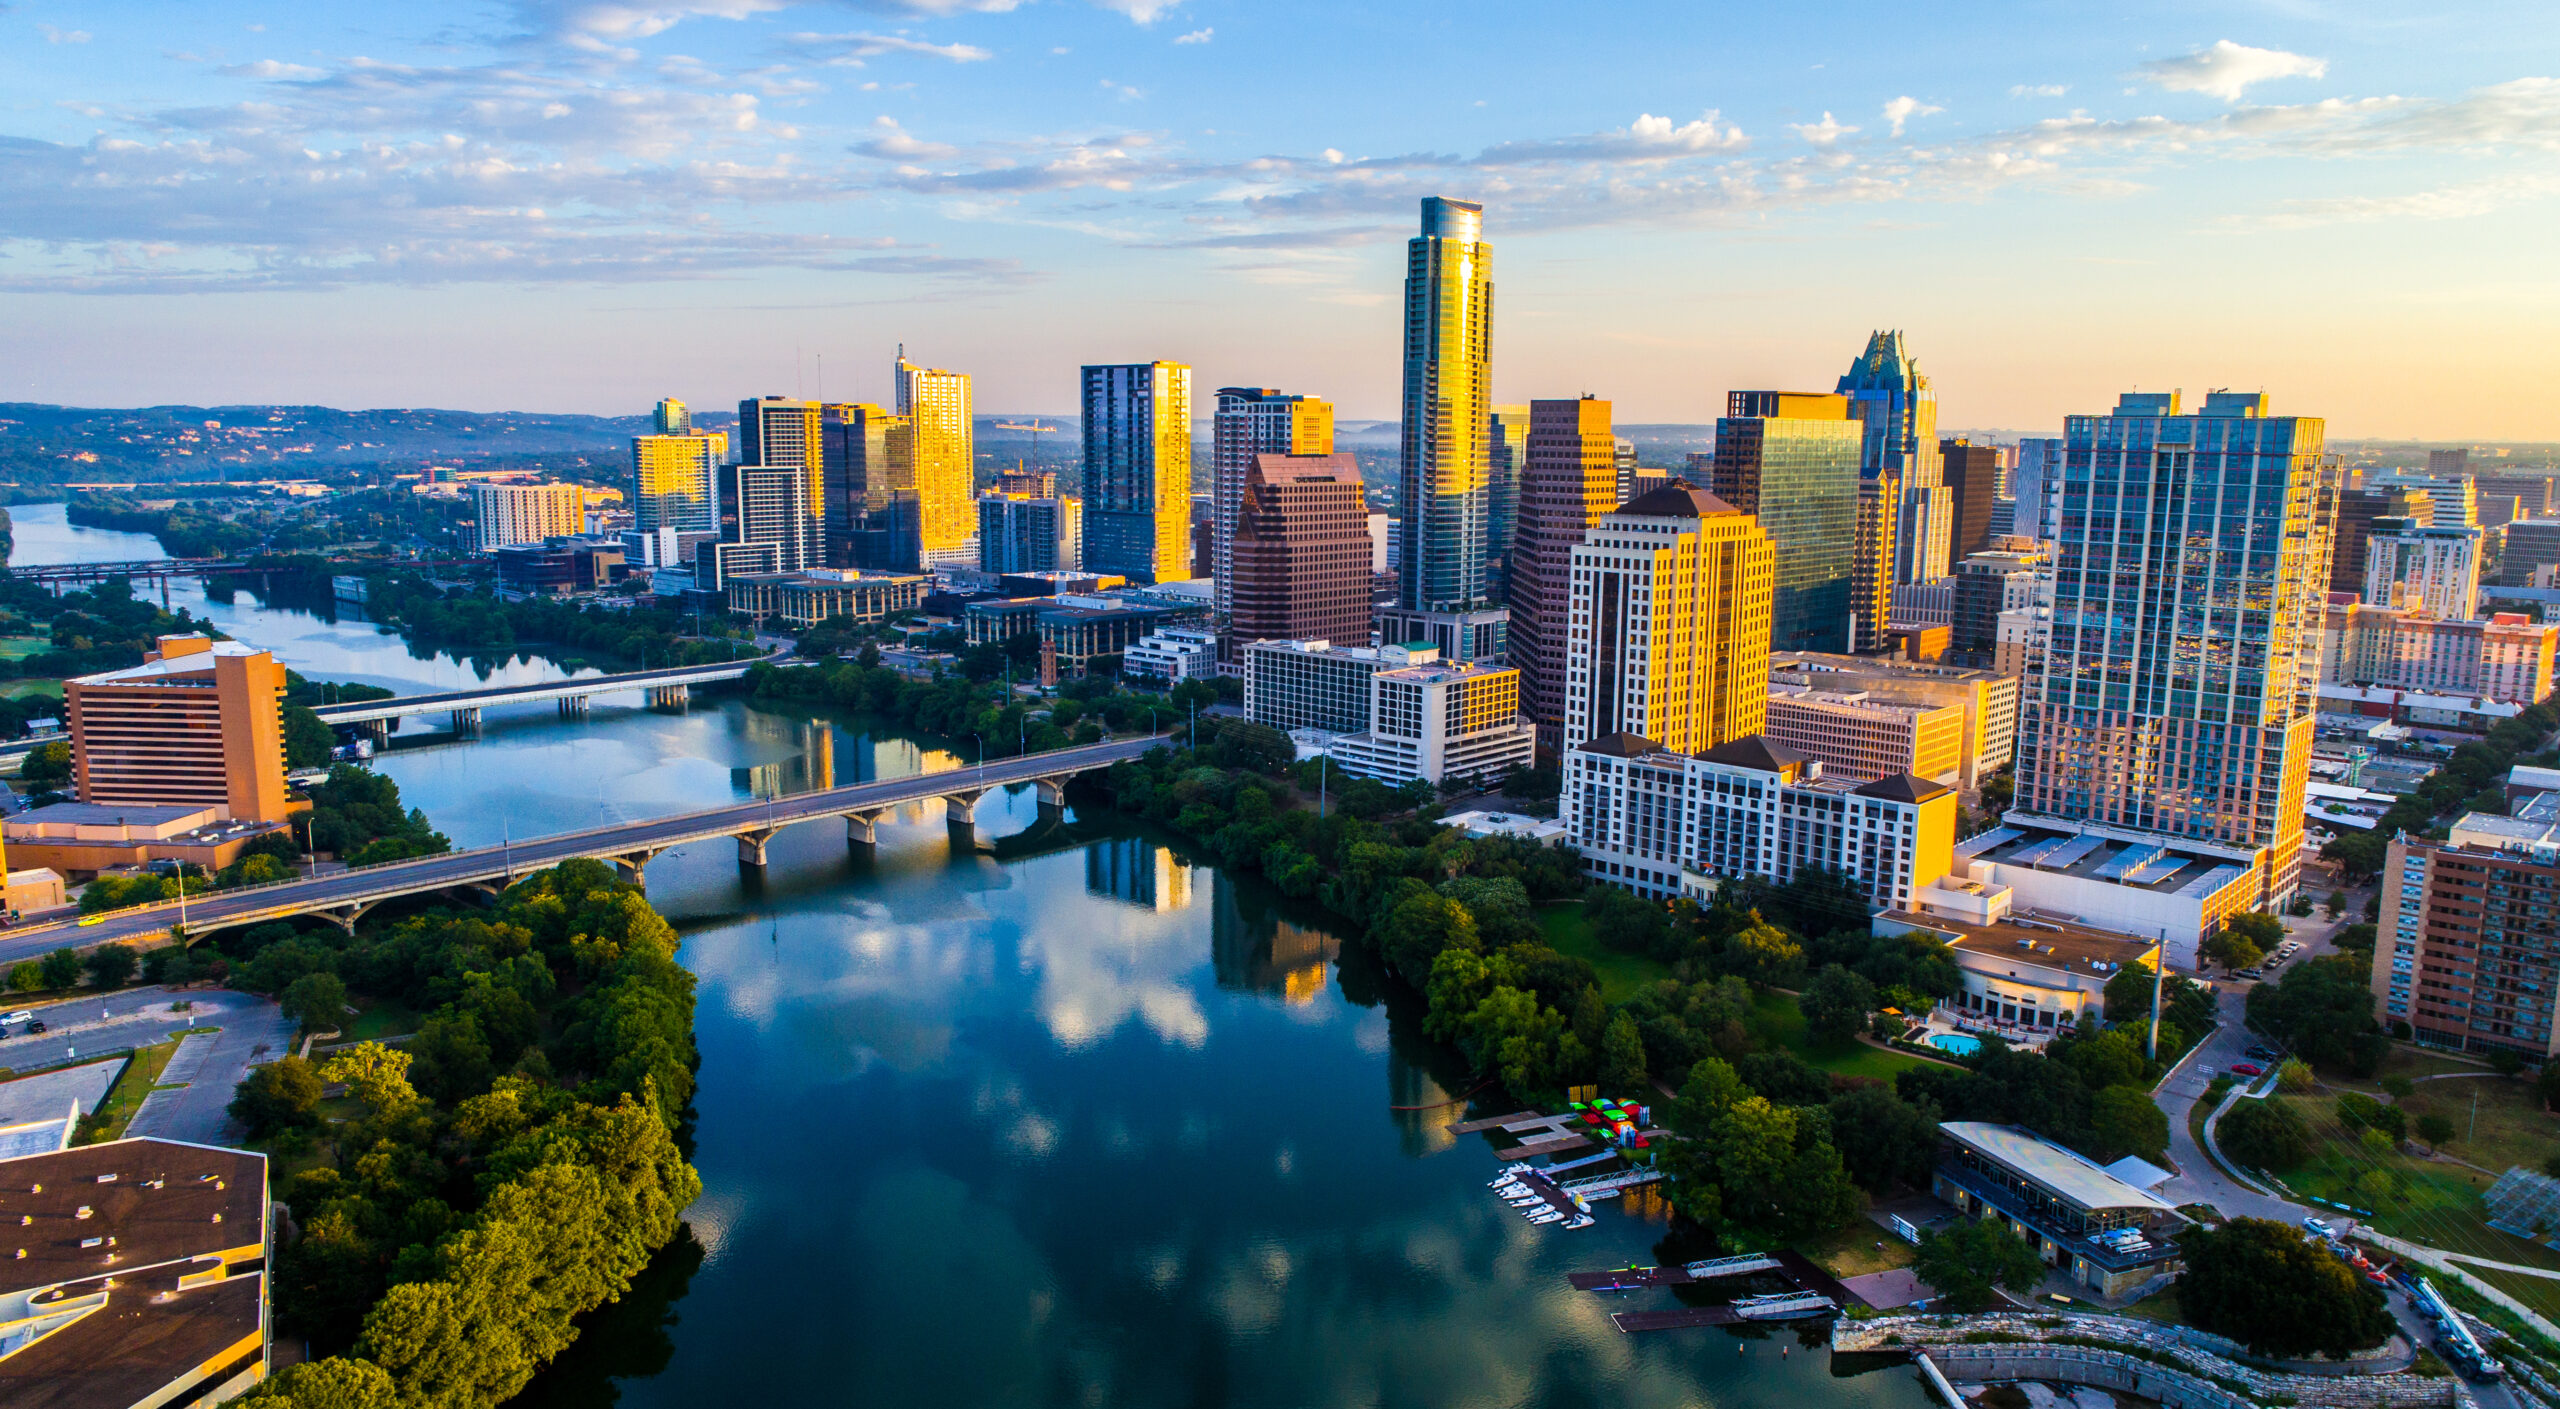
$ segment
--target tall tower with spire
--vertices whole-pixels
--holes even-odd
[[[1881,512],[1888,503],[1893,508],[1891,569],[1893,583],[1910,584],[1932,581],[1949,575],[1954,506],[1943,479],[1934,390],[1905,345],[1901,330],[1878,330],[1835,388],[1850,400],[1850,413],[1864,424],[1862,479],[1879,482],[1879,492],[1869,497]]]

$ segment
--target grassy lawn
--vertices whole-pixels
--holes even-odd
[[[2152,1320],[2166,1324],[2185,1325],[2177,1297],[2175,1284],[2112,1313]]]
[[[1911,1265],[1916,1259],[1916,1248],[1873,1222],[1863,1218],[1848,1227],[1798,1242],[1795,1249],[1836,1277],[1847,1278]]]
[[[50,679],[20,679],[0,683],[0,697],[12,698],[35,694],[43,694],[59,699],[62,694],[62,681]]]
[[[43,636],[0,636],[0,660],[19,660],[50,649],[52,645],[50,638]]]
[[[344,1025],[342,1041],[371,1041],[413,1032],[418,1028],[421,1018],[394,999],[371,999],[364,1002],[364,1012]]]
[[[2464,1272],[2515,1298],[2548,1320],[2560,1323],[2560,1280],[2464,1265]]]
[[[1644,986],[1670,977],[1668,967],[1648,957],[1623,953],[1601,944],[1592,930],[1579,903],[1570,902],[1540,906],[1539,917],[1548,945],[1559,953],[1590,961],[1598,975],[1604,1001],[1614,1005],[1628,1000]]]
[[[2296,1191],[2374,1211],[2369,1223],[2383,1233],[2451,1251],[2560,1271],[2560,1253],[2486,1226],[2480,1197],[2491,1178],[2462,1167],[2398,1153],[2375,1155],[2361,1148],[2337,1121],[2334,1095],[2277,1096],[2301,1115],[2315,1137],[2314,1155],[2299,1168],[2282,1172],[2286,1183]]]
[[[1805,1019],[1793,994],[1765,990],[1755,997],[1756,1016],[1753,1024],[1763,1038],[1791,1050],[1811,1066],[1837,1074],[1872,1077],[1889,1082],[1902,1070],[1926,1068],[1933,1064],[1911,1056],[1853,1041],[1816,1047],[1810,1040]]]
[[[172,1041],[134,1051],[98,1109],[82,1120],[75,1144],[93,1144],[119,1139],[175,1053],[179,1042]]]

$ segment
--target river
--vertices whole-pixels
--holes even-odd
[[[1158,837],[1105,818],[1041,834],[1028,792],[982,803],[977,851],[953,849],[935,803],[906,810],[862,857],[828,824],[778,836],[764,877],[742,874],[727,843],[671,851],[648,870],[649,898],[684,934],[683,961],[700,977],[695,1161],[706,1186],[682,1240],[517,1403],[542,1409],[836,1406],[1765,1406],[1917,1409],[1931,1401],[1908,1366],[1849,1376],[1791,1331],[1618,1333],[1609,1310],[1672,1305],[1666,1292],[1611,1299],[1570,1289],[1563,1273],[1683,1256],[1657,1209],[1604,1204],[1596,1227],[1568,1234],[1528,1226],[1486,1189],[1497,1163],[1480,1136],[1448,1137],[1458,1107],[1406,1111],[1465,1088],[1455,1062],[1419,1036],[1419,1006],[1341,946],[1327,916],[1185,858]],[[864,731],[859,720],[718,699],[681,716],[643,711],[636,697],[563,722],[545,705],[489,712],[481,741],[392,748],[376,765],[460,845],[920,769],[931,742]],[[417,690],[469,684],[479,668],[446,655],[423,660],[369,625],[205,597],[190,581],[169,597],[308,675]],[[154,539],[67,527],[58,506],[15,507],[17,562],[158,557]],[[487,679],[553,679],[557,665],[519,658]]]

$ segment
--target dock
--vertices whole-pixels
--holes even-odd
[[[1500,1116],[1469,1120],[1449,1125],[1446,1130],[1453,1135],[1461,1135],[1499,1128],[1508,1129],[1512,1124],[1544,1123],[1547,1118],[1534,1111],[1523,1111]]]
[[[1610,1320],[1623,1333],[1802,1319],[1830,1315],[1840,1308],[1829,1298],[1808,1292],[1742,1300],[1722,1306],[1614,1313]]]
[[[1587,1216],[1584,1209],[1576,1204],[1573,1199],[1542,1171],[1528,1170],[1517,1175],[1521,1186],[1538,1195],[1548,1207],[1564,1215],[1567,1222]]]
[[[1611,1322],[1623,1333],[1798,1319],[1831,1315],[1845,1307],[1866,1305],[1865,1301],[1800,1253],[1784,1249],[1764,1254],[1745,1254],[1672,1266],[1569,1273],[1568,1280],[1578,1290],[1613,1293],[1696,1284],[1733,1276],[1774,1271],[1795,1285],[1792,1291],[1745,1297],[1724,1305],[1612,1313]]]
[[[1772,1255],[1748,1254],[1697,1262],[1679,1266],[1635,1268],[1598,1272],[1567,1273],[1569,1283],[1579,1290],[1606,1292],[1630,1290],[1646,1287],[1687,1285],[1723,1277],[1783,1269],[1780,1261]]]

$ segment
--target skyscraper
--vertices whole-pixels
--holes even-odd
[[[1292,455],[1256,454],[1242,486],[1230,551],[1232,580],[1230,632],[1237,643],[1268,639],[1323,640],[1346,646],[1365,646],[1371,623],[1370,551],[1363,486],[1356,461],[1350,454]]]
[[[827,563],[832,566],[882,570],[919,571],[921,536],[913,457],[914,440],[909,419],[871,403],[839,403],[825,406],[821,422],[823,479],[826,502]]]
[[[1518,531],[1521,499],[1527,467],[1527,439],[1530,427],[1530,409],[1526,404],[1496,405],[1491,410],[1487,444],[1488,490],[1487,494],[1486,563],[1488,595],[1497,602],[1509,602],[1511,556]]]
[[[1873,332],[1866,348],[1835,388],[1850,400],[1850,414],[1863,423],[1861,473],[1866,479],[1893,478],[1900,488],[1896,517],[1894,571],[1896,584],[1926,583],[1948,575],[1953,514],[1941,473],[1935,396],[1929,381],[1908,353],[1899,330]]]
[[[1771,604],[1775,554],[1751,516],[1681,480],[1675,480],[1602,516],[1571,554],[1570,668],[1562,735],[1565,749],[1616,734],[1635,734],[1673,752],[1695,754],[1762,731],[1768,704]]]
[[[1467,612],[1486,606],[1485,553],[1488,520],[1487,451],[1491,409],[1489,376],[1493,289],[1489,274],[1490,246],[1483,241],[1481,204],[1435,196],[1421,201],[1421,231],[1409,244],[1404,306],[1399,604],[1422,612]]]
[[[1835,394],[1740,391],[1728,394],[1728,415],[1717,423],[1713,493],[1740,512],[1754,517],[1776,552],[1772,642],[1780,650],[1840,650],[1850,642],[1852,625],[1851,585],[1859,534],[1858,514],[1863,428],[1850,412],[1848,398]]]
[[[721,433],[666,432],[632,438],[633,469],[632,500],[636,528],[645,532],[668,527],[684,532],[716,532],[718,518],[714,475],[727,459],[727,437]],[[678,402],[679,421],[689,425]]]
[[[1573,556],[1589,528],[1618,505],[1610,403],[1586,397],[1576,400],[1541,400],[1528,403],[1518,524],[1513,540],[1507,661],[1521,670],[1521,710],[1537,725],[1539,747],[1550,754],[1562,749],[1571,614]]]
[[[2315,527],[2324,423],[2309,417],[2269,417],[2261,394],[2210,392],[2200,413],[2182,414],[2177,393],[2125,393],[2112,415],[2068,417],[2058,499],[2060,530],[2049,641],[2020,706],[2014,820],[2151,832],[2188,848],[2212,850],[2256,875],[2251,889],[2264,902],[2285,900],[2297,884],[2314,703],[2301,660],[2318,652],[2326,572]]]
[[[1145,364],[1086,365],[1082,370],[1085,523],[1084,568],[1149,583],[1185,580],[1191,575],[1189,559],[1191,368],[1162,361]]]
[[[792,552],[792,570],[823,563],[827,536],[821,405],[815,402],[770,395],[741,401],[739,408],[739,461],[740,465],[799,469],[804,502],[799,520],[800,543]]]
[[[2366,577],[2361,591],[2364,602],[2378,607],[2424,612],[2445,621],[2469,621],[2477,614],[2483,530],[2469,527],[2437,527],[2412,518],[2377,517],[2366,540]]]
[[[743,463],[725,469],[723,496],[733,515],[726,542],[771,547],[775,571],[799,571],[817,564],[811,555],[812,532],[809,512],[808,471],[798,463],[766,465]]]
[[[1218,389],[1213,426],[1212,467],[1212,560],[1205,565],[1214,577],[1216,606],[1221,613],[1232,610],[1232,544],[1243,499],[1245,480],[1260,454],[1319,456],[1333,454],[1333,407],[1317,397],[1285,394],[1274,389],[1229,387]]]
[[[660,435],[686,435],[691,433],[690,413],[686,403],[674,398],[664,398],[656,406],[653,419],[654,430]]]
[[[918,569],[975,563],[973,544],[978,526],[974,495],[974,443],[972,385],[968,374],[921,367],[906,361],[901,347],[893,368],[896,413],[904,419],[917,517]]]
[[[1080,555],[1081,533],[1081,502],[1073,498],[1050,495],[988,494],[977,501],[980,525],[978,536],[980,570],[993,574],[1041,572],[1076,569]]]
[[[1960,437],[1940,441],[1941,472],[1950,514],[1949,563],[1958,562],[1989,547],[1991,511],[2001,471],[1999,448],[1988,444],[1976,445]]]

